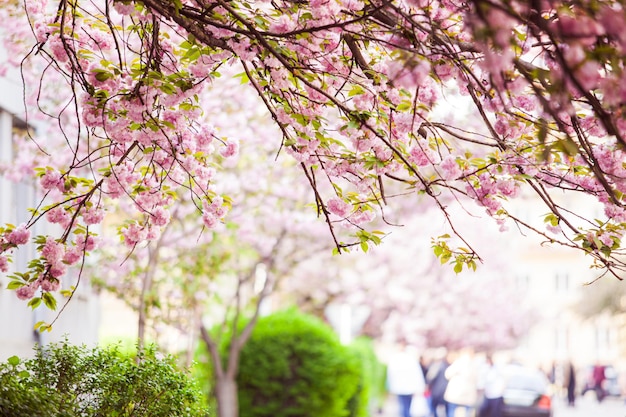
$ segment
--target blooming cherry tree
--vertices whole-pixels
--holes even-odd
[[[497,227],[489,228],[479,221],[465,221],[461,232],[475,243],[486,262],[478,272],[464,271],[457,275],[449,268],[442,268],[432,254],[426,236],[436,236],[446,232],[445,223],[435,208],[411,216],[411,223],[387,236],[385,243],[365,253],[355,252],[319,262],[323,254],[309,263],[300,265],[297,273],[280,287],[284,298],[290,299],[304,310],[321,315],[329,312],[329,306],[338,305],[350,306],[355,313],[353,320],[358,319],[358,311],[368,312],[359,333],[384,342],[405,341],[422,349],[445,347],[454,350],[469,346],[482,351],[493,351],[515,347],[541,313],[532,310],[525,300],[525,290],[517,286],[517,272],[507,254],[520,252],[519,240],[511,239],[513,231],[499,232]],[[319,267],[320,262],[328,266],[322,271]],[[462,219],[462,213],[456,212],[457,219]]]
[[[491,0],[393,0],[237,1],[211,0],[27,0],[5,4],[6,40],[14,62],[20,62],[26,82],[25,109],[53,119],[55,129],[33,139],[44,156],[50,142],[61,143],[66,150],[36,171],[45,199],[25,226],[5,225],[0,232],[0,266],[3,270],[24,239],[9,239],[19,226],[29,230],[39,221],[57,223],[63,231],[57,236],[34,236],[40,254],[27,271],[14,275],[11,285],[23,299],[56,287],[67,266],[95,248],[93,230],[112,200],[130,200],[135,211],[119,228],[123,240],[130,248],[157,237],[172,215],[168,213],[175,199],[184,194],[198,209],[197,228],[214,229],[227,215],[230,200],[214,188],[225,160],[236,156],[240,142],[249,138],[223,136],[212,127],[213,114],[204,114],[200,92],[208,85],[219,84],[229,68],[239,68],[238,78],[257,93],[280,131],[274,149],[293,157],[310,186],[318,215],[326,221],[336,252],[380,242],[380,235],[369,225],[376,218],[388,221],[401,200],[417,205],[422,194],[446,216],[454,232],[457,226],[448,206],[467,199],[480,206],[503,227],[511,225],[542,235],[547,242],[581,249],[601,271],[619,277],[624,267],[622,241],[625,226],[624,191],[624,60],[626,12],[619,1],[590,2]],[[443,237],[434,243],[435,254],[458,270],[475,267],[480,257],[468,239],[455,246]],[[547,209],[542,219],[519,219],[508,208],[509,202],[524,193],[534,193]],[[605,207],[597,219],[583,207],[564,206],[557,197],[561,192],[587,195]],[[40,94],[49,85],[57,94]]]
[[[265,112],[258,96],[235,78],[230,79],[205,91],[204,110],[210,113],[222,112],[224,116],[213,120],[215,129],[227,137],[236,133],[249,139],[241,143],[242,156],[222,165],[221,178],[216,187],[220,194],[232,195],[231,209],[223,222],[217,222],[212,229],[199,230],[194,219],[198,209],[183,195],[174,202],[158,237],[146,244],[136,244],[130,255],[114,242],[103,242],[97,263],[89,263],[85,272],[100,287],[105,287],[138,312],[139,347],[147,337],[166,347],[172,340],[188,342],[169,347],[178,352],[186,348],[190,366],[199,339],[206,350],[211,371],[211,387],[217,401],[217,414],[222,417],[237,416],[236,378],[240,354],[259,315],[276,288],[295,274],[299,264],[320,252],[330,253],[332,247],[323,224],[308,214],[309,185],[294,169],[295,161],[286,155],[277,155],[270,138],[280,134]],[[114,215],[123,218],[132,213],[133,205],[119,205]],[[231,341],[226,351],[219,351],[226,333]],[[214,197],[212,204],[219,208],[224,203],[216,204],[220,197]],[[239,328],[240,318],[248,320],[245,327]]]

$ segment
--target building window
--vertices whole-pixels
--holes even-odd
[[[610,333],[608,328],[604,326],[598,325],[595,330],[595,342],[596,352],[601,356],[605,355],[609,351],[610,347]]]
[[[570,278],[568,274],[566,273],[557,273],[554,277],[555,290],[559,293],[565,293],[569,291],[570,289]]]
[[[565,325],[556,329],[554,333],[554,344],[555,352],[559,355],[566,355],[569,350],[569,330]]]

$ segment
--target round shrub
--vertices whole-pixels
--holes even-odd
[[[361,368],[358,358],[342,345],[331,328],[315,317],[305,315],[294,310],[289,310],[261,318],[253,331],[250,339],[242,351],[238,377],[240,417],[341,417],[350,415],[349,403],[358,391],[361,378]]]
[[[357,357],[361,368],[361,378],[357,392],[351,399],[349,403],[350,417],[367,417],[374,414],[381,404],[385,391],[384,392],[385,369],[378,359],[374,350],[373,345],[371,340],[366,338],[358,338],[349,347],[351,353]]]
[[[199,392],[188,377],[177,369],[172,357],[158,358],[154,348],[145,349],[137,358],[121,355],[115,347],[88,349],[83,346],[74,346],[66,343],[37,347],[35,357],[24,361],[14,356],[0,366],[0,417],[33,417],[94,417],[98,416],[137,417],[189,417],[208,416],[207,410],[203,408]]]

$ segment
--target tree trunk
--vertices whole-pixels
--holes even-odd
[[[217,413],[218,417],[238,417],[238,406],[237,383],[234,377],[231,377],[226,374],[216,379],[215,392],[217,403]]]
[[[138,313],[138,350],[143,350],[145,343],[145,337],[147,320],[148,310],[147,300],[148,294],[152,287],[153,269],[150,261],[145,272],[142,281],[142,285],[139,302]]]
[[[163,239],[163,234],[154,246],[155,247],[148,245],[148,263],[146,266],[142,279],[142,285],[139,302],[138,311],[138,350],[143,350],[145,343],[145,336],[148,317],[148,311],[150,307],[147,302],[149,294],[152,289],[154,276],[156,269],[156,267],[160,259],[160,249]]]

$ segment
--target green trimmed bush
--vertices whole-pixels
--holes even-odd
[[[381,381],[385,380],[385,368],[379,361],[375,353],[371,340],[366,338],[358,338],[349,347],[351,353],[357,357],[361,367],[361,379],[358,390],[349,402],[350,417],[367,417],[374,414],[374,412],[379,406],[384,394],[384,381],[381,386]]]
[[[185,374],[177,370],[172,357],[159,358],[154,348],[148,348],[136,358],[120,354],[116,347],[88,349],[83,346],[75,346],[64,343],[35,348],[35,358],[22,360],[15,356],[0,365],[0,417],[101,417],[188,417],[209,416],[208,411],[202,406],[200,393]]]
[[[260,318],[248,342],[242,351],[238,377],[240,417],[341,417],[351,415],[350,402],[358,392],[362,378],[362,369],[358,356],[353,354],[348,348],[341,345],[333,330],[319,319],[291,310]]]

